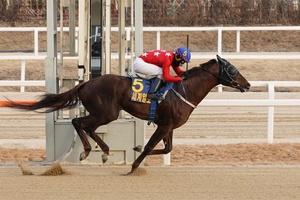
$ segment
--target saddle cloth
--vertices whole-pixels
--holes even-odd
[[[140,77],[131,77],[132,81],[132,86],[131,101],[150,104],[151,103],[151,99],[147,98],[147,95],[151,87],[151,84],[155,82],[156,77],[151,79],[144,79]],[[169,90],[173,87],[173,83],[169,82],[166,82],[162,84],[161,88],[157,91],[157,95],[160,96],[165,96]]]

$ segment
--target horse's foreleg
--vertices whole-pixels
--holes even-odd
[[[164,148],[165,149],[154,149],[148,154],[150,155],[165,154],[167,154],[172,151],[173,143],[172,145],[173,137],[173,130],[171,131],[163,138]]]
[[[149,155],[166,154],[167,154],[172,151],[173,143],[172,145],[173,135],[173,131],[170,132],[170,133],[166,135],[163,139],[164,149],[153,149],[149,154]],[[139,145],[139,146],[133,148],[133,150],[137,151],[138,152],[142,152],[142,146]]]
[[[80,122],[82,118],[74,118],[72,121],[72,123],[80,138],[84,148],[84,153],[83,151],[80,155],[80,161],[86,159],[88,156],[91,150],[91,146],[86,135],[86,134],[81,126],[81,122]]]
[[[144,159],[144,158],[152,152],[154,147],[164,138],[165,138],[168,133],[172,132],[172,129],[169,127],[164,127],[158,126],[156,130],[149,140],[148,142],[145,146],[144,150],[137,159],[133,162],[131,172],[129,172],[129,174],[133,172],[138,168],[140,164]]]

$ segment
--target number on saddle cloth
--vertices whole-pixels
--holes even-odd
[[[131,77],[132,81],[132,88],[131,101],[133,101],[143,103],[149,103],[152,101],[146,97],[151,87],[151,84],[155,82],[156,77],[151,79],[146,79],[139,77]],[[158,96],[162,96],[166,94],[166,92],[172,88],[173,87],[173,83],[169,82],[164,82],[158,90],[157,93]]]

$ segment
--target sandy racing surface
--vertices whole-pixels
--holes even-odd
[[[198,145],[175,145],[171,155],[171,166],[162,166],[163,160],[161,156],[149,156],[144,163],[133,175],[126,175],[131,169],[131,165],[109,165],[89,164],[77,164],[59,163],[64,172],[63,176],[55,172],[56,176],[41,176],[55,165],[44,165],[45,149],[0,149],[1,158],[0,169],[0,181],[1,199],[9,200],[60,199],[175,199],[234,199],[238,200],[245,199],[279,199],[298,199],[300,188],[300,143],[256,144],[242,144]],[[34,175],[23,175],[24,171],[31,173]],[[16,164],[22,162],[22,168]]]
[[[69,174],[60,176],[39,176],[46,167],[29,166],[30,170],[37,175],[24,176],[18,167],[14,166],[0,166],[1,188],[1,199],[9,200],[14,199],[30,200],[35,199],[54,199],[58,200],[73,199],[89,199],[93,200],[100,199],[207,199],[299,199],[300,171],[299,166],[274,165],[270,166],[260,165],[259,166],[211,165],[193,167],[183,166],[160,167],[160,166],[142,168],[138,173],[129,176],[125,176],[129,169],[127,166],[120,166],[102,167],[90,165],[85,166],[67,165],[63,165],[63,167]]]

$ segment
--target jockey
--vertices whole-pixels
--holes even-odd
[[[187,71],[183,71],[180,67],[186,62],[190,62],[191,57],[191,53],[188,49],[184,47],[179,47],[175,53],[171,51],[165,50],[154,50],[146,52],[139,56],[133,63],[133,68],[135,72],[148,76],[155,76],[157,77],[155,81],[152,85],[148,94],[148,98],[152,99],[163,100],[164,98],[156,95],[156,93],[159,88],[162,81],[171,82],[179,82],[188,78],[188,74]],[[170,76],[170,69],[171,65],[175,73],[179,76]]]

